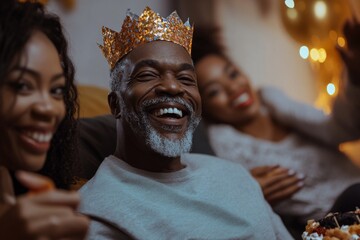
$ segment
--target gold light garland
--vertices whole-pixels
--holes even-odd
[[[292,37],[300,44],[299,49],[300,57],[309,61],[317,79],[318,95],[315,105],[328,112],[330,111],[332,101],[341,88],[341,81],[343,70],[343,65],[339,55],[336,50],[335,46],[342,47],[346,47],[346,42],[342,34],[342,28],[346,19],[350,17],[350,8],[348,0],[285,0],[281,6],[281,15],[285,28]]]

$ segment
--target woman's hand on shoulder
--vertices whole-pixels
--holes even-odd
[[[76,209],[80,201],[78,193],[54,189],[49,189],[53,184],[49,179],[33,173],[22,172],[17,175],[19,180],[22,184],[30,189],[30,193],[24,195],[17,198],[16,203],[10,205],[4,213],[0,217],[0,231],[3,238],[8,240],[17,239],[84,239],[88,228],[89,222],[88,218],[77,213]]]

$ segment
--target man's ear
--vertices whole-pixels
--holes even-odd
[[[121,117],[121,111],[119,101],[119,97],[117,92],[112,91],[112,92],[109,93],[108,98],[108,103],[111,110],[111,112],[115,117],[117,119]]]

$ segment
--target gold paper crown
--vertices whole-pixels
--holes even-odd
[[[158,40],[169,41],[180,45],[186,49],[191,54],[193,27],[191,27],[188,19],[184,24],[175,11],[166,18],[163,18],[148,7],[146,7],[140,16],[138,16],[128,11],[127,15],[123,23],[121,31],[117,32],[106,27],[102,27],[103,42],[103,46],[99,45],[99,46],[108,62],[112,70],[116,63],[125,55],[142,44]]]

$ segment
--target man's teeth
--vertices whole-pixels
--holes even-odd
[[[53,134],[51,133],[47,133],[31,132],[27,132],[26,134],[27,136],[35,141],[42,143],[45,142],[50,142],[50,141],[52,138]]]
[[[163,108],[155,112],[155,116],[161,116],[165,114],[175,114],[179,116],[180,117],[184,116],[183,115],[182,111],[176,108]]]
[[[246,102],[250,99],[250,95],[248,93],[245,93],[241,94],[236,100],[235,98],[234,105],[237,105],[242,104]]]

